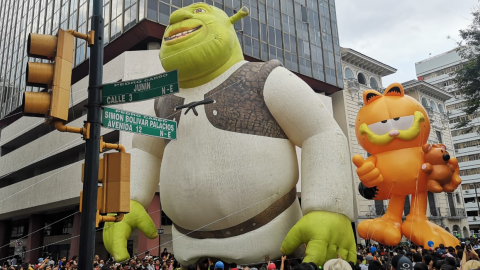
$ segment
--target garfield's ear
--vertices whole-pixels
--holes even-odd
[[[363,100],[366,107],[374,101],[382,97],[382,93],[381,95],[379,92],[372,90],[367,90],[363,92]]]
[[[399,83],[392,83],[386,88],[384,92],[384,96],[398,96],[403,97],[404,95],[404,90],[401,84]]]
[[[424,153],[428,153],[431,149],[433,147],[429,144],[427,143],[423,145],[422,149]]]

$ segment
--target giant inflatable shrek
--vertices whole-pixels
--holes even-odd
[[[353,197],[351,171],[346,138],[333,118],[314,91],[303,81],[275,60],[264,63],[251,63],[244,60],[233,24],[249,13],[245,7],[230,18],[218,8],[202,3],[197,3],[172,12],[160,52],[160,61],[167,72],[178,68],[180,93],[156,99],[152,114],[162,118],[173,119],[178,122],[178,139],[174,141],[142,136],[134,137],[132,155],[131,212],[119,223],[104,230],[104,244],[117,261],[128,259],[127,240],[132,230],[138,228],[149,238],[157,237],[156,228],[145,209],[150,203],[160,181],[160,194],[162,209],[174,223],[172,230],[174,254],[183,266],[208,257],[241,264],[260,262],[267,256],[273,259],[293,252],[304,242],[307,246],[304,261],[320,264],[339,255],[351,261],[356,260],[355,243],[351,222],[353,218]],[[297,198],[296,186],[299,176],[299,171],[295,146],[302,147],[301,165],[302,207]]]

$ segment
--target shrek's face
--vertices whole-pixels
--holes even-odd
[[[202,77],[220,68],[230,59],[233,49],[238,43],[237,37],[233,26],[225,12],[215,7],[202,3],[196,3],[189,6],[179,9],[171,14],[169,26],[166,28],[162,44],[159,55],[163,67],[167,71],[178,69],[180,82],[194,80]]]

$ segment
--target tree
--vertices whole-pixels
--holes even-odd
[[[461,40],[458,44],[457,52],[464,61],[463,66],[452,73],[455,77],[455,82],[460,92],[465,99],[466,105],[462,110],[468,115],[474,115],[479,112],[480,102],[480,9],[476,6],[472,12],[473,18],[472,23],[465,29],[459,31],[460,33]],[[459,122],[455,127],[456,128],[468,127],[473,128],[470,124],[471,120],[467,118],[464,120]]]

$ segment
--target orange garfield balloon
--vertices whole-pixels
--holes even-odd
[[[365,239],[371,239],[384,244],[392,246],[398,245],[403,235],[418,245],[428,246],[428,241],[433,241],[435,246],[442,244],[446,246],[456,246],[459,242],[455,237],[440,227],[430,222],[426,217],[427,199],[427,174],[421,169],[424,162],[424,152],[422,148],[427,142],[430,131],[430,123],[428,115],[422,105],[412,97],[405,95],[403,87],[397,83],[393,83],[385,90],[383,95],[375,90],[368,90],[363,93],[364,106],[360,110],[355,121],[355,131],[358,142],[371,156],[366,159],[359,155],[354,155],[353,162],[357,168],[357,174],[361,181],[359,189],[362,196],[376,200],[390,200],[386,212],[382,217],[361,222],[358,227],[358,234]],[[458,175],[458,163],[452,158],[447,162],[456,168],[448,187],[457,187],[461,181]],[[410,213],[402,225],[402,217],[406,195],[412,195]]]

